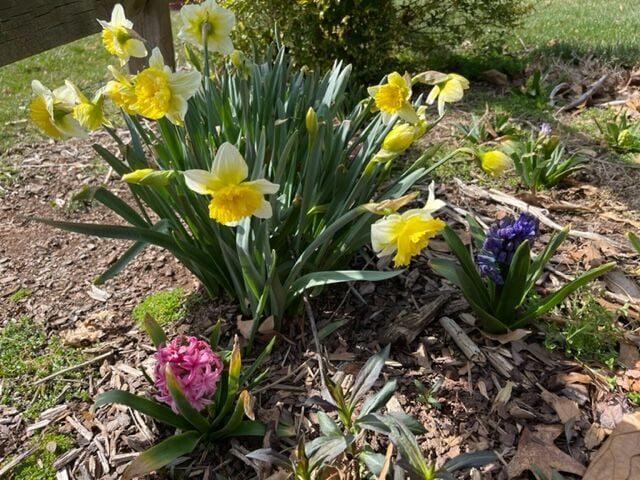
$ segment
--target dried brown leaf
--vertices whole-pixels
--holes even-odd
[[[640,469],[640,411],[632,414],[625,415],[622,420],[598,452],[584,476],[582,480],[600,480],[604,479],[611,480],[637,480]]]
[[[562,451],[552,443],[543,440],[525,428],[520,438],[516,454],[507,467],[507,474],[509,479],[519,476],[525,471],[530,470],[533,466],[537,466],[546,477],[550,479],[554,470],[559,472],[572,473],[577,475],[581,475],[585,472],[585,467],[572,457]]]
[[[574,419],[579,418],[580,414],[579,408],[576,402],[565,397],[557,395],[544,389],[540,396],[544,401],[551,405],[558,415],[562,423],[564,424]]]

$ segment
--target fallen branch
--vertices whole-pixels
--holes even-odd
[[[33,383],[34,386],[44,383],[52,379],[64,374],[84,367],[107,358],[111,356],[115,353],[115,349],[111,351],[76,365],[71,366],[60,370],[41,379],[40,379]]]
[[[609,76],[609,73],[606,73],[597,81],[584,93],[579,97],[573,101],[557,110],[556,115],[563,112],[573,109],[586,102],[599,90]]]
[[[459,326],[454,320],[448,317],[443,317],[438,321],[441,325],[464,354],[469,360],[476,364],[485,365],[487,361],[485,356],[478,346],[471,339]]]
[[[543,209],[538,207],[533,206],[519,199],[498,190],[494,189],[485,190],[479,187],[466,184],[459,179],[455,178],[454,180],[461,192],[470,197],[480,199],[488,199],[498,203],[511,206],[534,216],[542,223],[556,230],[561,231],[563,227],[546,216]],[[623,251],[629,251],[630,247],[614,241],[602,235],[592,232],[587,232],[571,229],[568,234],[569,236],[605,242]]]

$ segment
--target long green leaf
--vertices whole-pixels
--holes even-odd
[[[541,275],[544,270],[544,268],[551,259],[556,251],[566,238],[569,232],[569,227],[565,227],[554,235],[547,244],[541,253],[537,255],[531,263],[528,276],[527,285],[528,290],[530,290]]]
[[[217,426],[224,420],[226,416],[232,409],[240,383],[241,367],[242,363],[241,352],[238,337],[235,337],[227,374],[227,385],[225,398],[221,398],[222,405],[217,412],[216,416],[212,422],[212,426]]]
[[[167,364],[165,371],[166,382],[169,392],[179,411],[182,416],[201,433],[207,433],[211,427],[207,419],[203,416],[194,408],[191,405],[185,396],[179,383],[175,375],[172,370],[171,366]]]
[[[162,328],[148,312],[144,316],[142,324],[144,329],[151,339],[155,347],[158,348],[167,341],[167,336]]]
[[[589,270],[554,293],[546,297],[527,311],[512,327],[513,329],[522,327],[526,325],[537,317],[549,311],[558,304],[565,298],[579,288],[585,285],[594,279],[608,271],[615,266],[615,262],[611,262]]]
[[[291,286],[290,295],[296,295],[310,288],[338,283],[356,281],[380,281],[392,278],[401,274],[405,270],[397,270],[388,272],[374,271],[344,270],[340,271],[314,272],[305,275],[296,280]]]
[[[94,198],[117,214],[131,224],[135,226],[143,228],[149,226],[145,220],[132,208],[124,201],[103,187],[98,187],[94,194]]]
[[[495,317],[501,320],[504,324],[509,325],[513,323],[516,319],[516,311],[523,301],[527,293],[526,287],[527,283],[528,271],[530,263],[530,250],[528,241],[524,241],[518,247],[512,258],[508,273],[500,292],[500,296],[495,312]]]
[[[239,427],[248,407],[248,404],[251,400],[249,392],[245,390],[243,390],[238,397],[237,401],[233,410],[233,412],[221,429],[211,433],[211,439],[221,439],[235,434],[235,430]]]
[[[387,345],[384,349],[370,357],[360,370],[357,375],[352,386],[349,398],[349,408],[352,412],[356,404],[373,385],[376,382],[389,355],[390,349],[390,345]]]
[[[127,480],[150,473],[167,465],[179,457],[192,452],[196,448],[202,436],[196,432],[191,431],[170,437],[144,452],[134,459],[122,475],[123,480]]]
[[[627,232],[627,237],[631,244],[638,254],[640,254],[640,239],[636,234],[632,232]]]
[[[134,409],[159,421],[183,430],[190,430],[192,427],[189,422],[173,412],[169,407],[154,401],[143,398],[122,390],[110,390],[99,395],[96,399],[95,406],[98,407],[108,404],[115,403],[124,405]]]

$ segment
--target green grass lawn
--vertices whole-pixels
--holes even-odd
[[[31,97],[31,80],[38,79],[48,88],[53,89],[62,85],[65,79],[71,80],[90,96],[110,77],[106,66],[114,60],[103,48],[99,35],[93,35],[0,68],[0,156],[12,145],[19,141],[33,141],[44,138],[30,122],[28,108]]]
[[[637,36],[640,31],[640,3],[636,0],[544,0],[536,2],[535,11],[526,18],[521,28],[516,31],[513,48],[521,49],[522,45],[518,39],[521,39],[526,47],[535,50],[547,51],[567,57],[580,56],[590,53],[631,64],[639,63],[640,59],[640,43]]]

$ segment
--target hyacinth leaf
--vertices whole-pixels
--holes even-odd
[[[214,427],[220,424],[229,412],[233,409],[233,405],[236,398],[236,394],[240,385],[241,366],[242,364],[240,344],[237,336],[235,336],[234,341],[233,350],[232,350],[227,373],[227,378],[225,395],[220,398],[222,405],[212,423]]]
[[[338,283],[357,281],[370,281],[372,282],[386,280],[400,275],[405,270],[396,270],[388,272],[374,271],[344,270],[340,271],[334,271],[316,272],[304,275],[298,279],[292,284],[291,289],[292,293],[297,295],[308,289]]]
[[[418,478],[425,480],[434,480],[434,470],[432,465],[428,464],[424,457],[421,449],[418,445],[414,436],[402,422],[394,422],[395,424],[390,425],[390,432],[389,439],[398,449],[403,458],[407,461],[413,470],[418,474]]]
[[[475,302],[481,305],[483,309],[488,311],[492,308],[489,296],[485,288],[482,280],[476,269],[475,263],[468,250],[453,229],[448,226],[446,226],[443,232],[443,236],[447,244],[458,260],[469,281],[473,284],[473,288],[476,293],[476,297]]]
[[[127,406],[139,412],[149,416],[161,422],[183,430],[188,430],[192,429],[192,425],[183,418],[176,414],[167,406],[151,400],[146,399],[125,391],[119,390],[109,390],[98,395],[94,404],[96,408],[108,404],[116,403]]]
[[[546,297],[528,310],[515,324],[511,326],[512,329],[521,328],[529,323],[539,316],[549,311],[557,305],[569,295],[575,291],[611,269],[616,265],[615,262],[609,262],[598,267],[590,269],[552,294]]]
[[[390,345],[387,345],[383,350],[377,353],[367,360],[365,364],[358,373],[351,389],[351,394],[349,400],[349,408],[352,412],[357,402],[369,391],[377,380],[387,359],[388,359],[390,350]]]
[[[464,468],[478,468],[498,460],[498,458],[494,451],[484,450],[470,453],[463,453],[449,460],[442,466],[442,470],[449,472],[454,472]],[[436,472],[437,476],[440,472]]]
[[[127,480],[144,475],[161,468],[167,465],[179,457],[190,453],[195,449],[201,439],[201,435],[198,432],[191,431],[170,437],[142,453],[132,461],[122,475],[122,480]]]
[[[637,235],[632,232],[628,232],[627,234],[627,238],[628,238],[631,244],[638,254],[640,254],[640,239]]]
[[[397,387],[396,379],[388,382],[376,393],[366,398],[358,416],[360,418],[383,407],[389,401]]]
[[[147,311],[144,316],[142,326],[151,339],[155,347],[157,348],[166,343],[167,337],[163,329]]]
[[[474,245],[477,249],[481,249],[486,236],[483,228],[473,216],[469,215],[466,218]]]
[[[495,312],[495,317],[501,320],[505,325],[509,325],[516,320],[516,310],[522,303],[527,292],[526,288],[528,273],[530,262],[530,250],[528,241],[524,241],[518,247],[513,255],[507,276],[500,292],[498,303]]]
[[[212,350],[215,351],[218,349],[219,339],[220,338],[222,322],[220,317],[216,323],[215,323],[209,336],[209,344]]]
[[[192,407],[185,395],[175,375],[172,370],[171,365],[167,363],[165,370],[166,381],[169,392],[181,415],[183,417],[194,427],[201,433],[205,433],[209,431],[211,426],[205,417],[200,414],[196,409]]]
[[[242,390],[239,395],[233,412],[223,427],[219,430],[212,432],[210,436],[211,439],[221,439],[236,434],[236,430],[239,426],[248,409],[250,409],[251,397],[247,390]]]
[[[560,231],[555,234],[547,244],[543,251],[532,261],[529,270],[527,289],[530,290],[543,272],[544,268],[551,259],[559,247],[567,237],[569,232],[569,227],[565,227]]]

